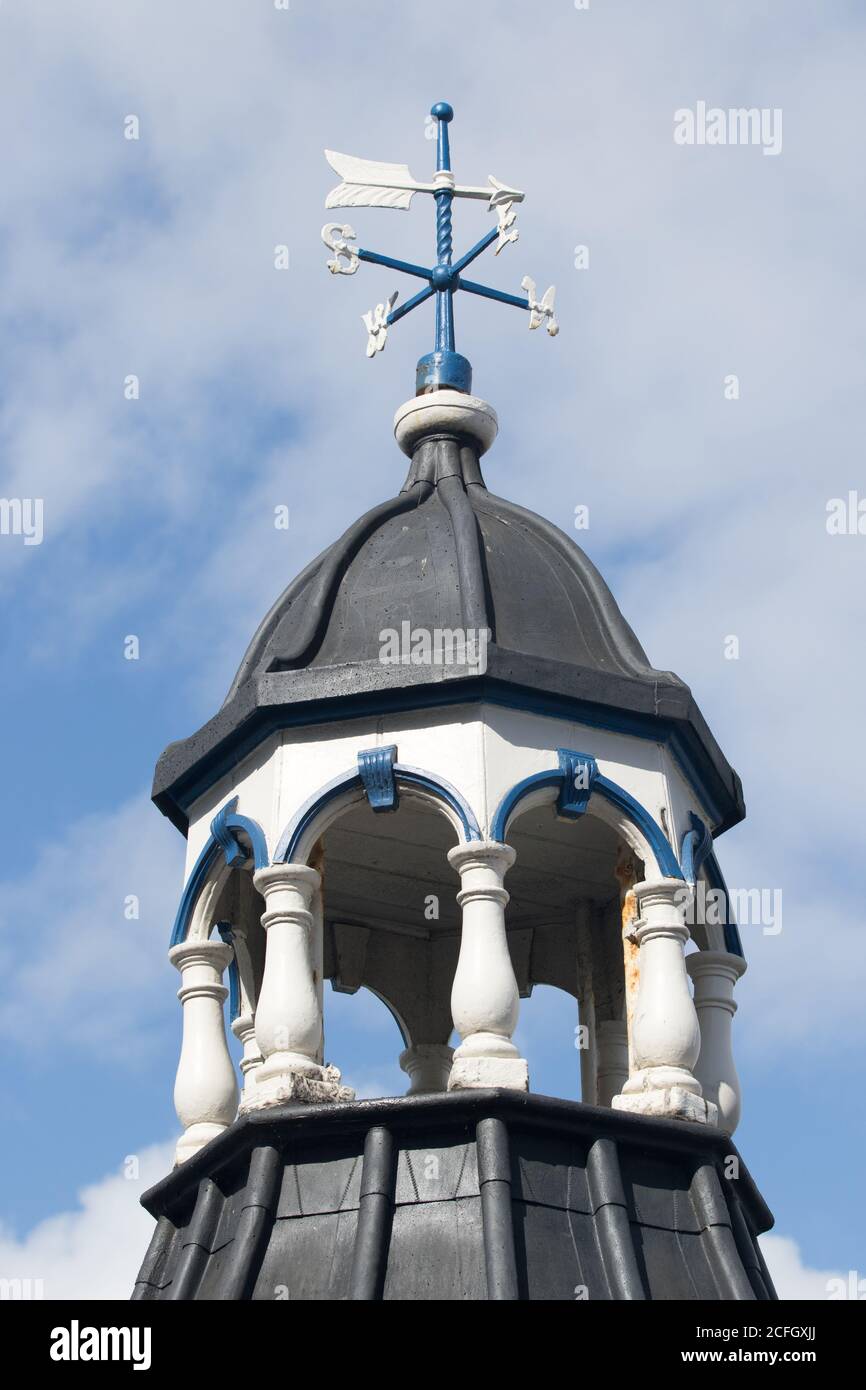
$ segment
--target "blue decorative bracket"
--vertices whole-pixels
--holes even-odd
[[[247,850],[237,837],[237,832],[241,831],[248,837],[252,850],[253,863],[256,869],[264,868],[270,863],[265,835],[258,823],[250,818],[235,813],[239,798],[235,797],[221,808],[211,822],[210,836],[201,851],[186,883],[176,915],[170,944],[174,946],[185,940],[199,895],[209,875],[218,863],[221,853],[227,866],[240,865],[249,858]]]
[[[248,857],[248,853],[237,837],[236,831],[243,831],[248,837],[252,846],[255,869],[264,868],[269,862],[266,842],[260,826],[250,818],[235,814],[239,798],[235,797],[221,808],[212,821],[210,828],[213,838],[223,851],[228,866],[244,862]]]
[[[363,750],[358,753],[358,770],[369,804],[374,812],[394,812],[398,806],[398,792],[394,769],[397,757],[397,746],[389,746]]]
[[[689,883],[694,884],[701,867],[712,848],[712,838],[709,828],[693,811],[690,815],[690,828],[682,837],[680,857],[683,873]]]
[[[407,166],[366,160],[326,150],[327,160],[343,181],[326,198],[326,208],[376,206],[408,210],[415,193],[432,194],[436,204],[436,265],[428,268],[351,245],[357,237],[352,226],[330,222],[322,230],[322,239],[333,254],[327,266],[333,274],[355,274],[361,261],[390,268],[427,282],[425,287],[396,309],[397,292],[362,317],[368,332],[367,355],[371,357],[384,348],[389,328],[431,297],[436,296],[435,348],[417,363],[416,394],[444,387],[470,393],[472,378],[470,361],[455,351],[454,296],[459,290],[529,311],[531,330],[544,324],[552,337],[559,332],[554,310],[555,288],[551,286],[539,301],[534,280],[527,276],[521,281],[525,296],[510,294],[464,278],[463,271],[495,241],[497,255],[509,243],[518,241],[515,206],[526,195],[490,176],[486,187],[457,185],[451,167],[449,127],[455,113],[448,103],[440,102],[431,107],[431,115],[437,122],[437,168],[432,184],[414,180]],[[497,213],[499,224],[456,261],[453,261],[452,211],[454,197],[486,200],[489,210]]]
[[[576,819],[585,813],[598,776],[598,766],[593,757],[564,749],[557,749],[562,782],[556,805],[556,812],[559,817],[566,819]]]

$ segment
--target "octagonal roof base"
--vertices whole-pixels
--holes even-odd
[[[756,1240],[773,1219],[741,1160],[736,1182],[723,1176],[737,1150],[719,1129],[639,1116],[514,1091],[476,1090],[333,1105],[278,1107],[244,1116],[141,1199],[159,1221],[132,1296],[137,1299],[260,1300],[769,1300],[776,1296]]]

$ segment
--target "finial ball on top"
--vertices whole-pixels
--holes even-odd
[[[431,115],[441,121],[448,123],[453,119],[454,113],[453,109],[447,102],[437,102],[431,109]]]

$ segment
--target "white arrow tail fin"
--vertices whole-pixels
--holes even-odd
[[[371,206],[389,207],[408,211],[417,185],[407,165],[372,161],[326,150],[325,154],[329,164],[344,181],[330,192],[326,200],[325,208]]]

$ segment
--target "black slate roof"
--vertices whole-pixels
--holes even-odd
[[[729,1136],[711,1127],[637,1116],[534,1095],[488,1090],[329,1105],[277,1107],[243,1117],[141,1199],[158,1223],[132,1296],[139,1300],[298,1300],[763,1300],[776,1298],[756,1237],[772,1225],[772,1217],[741,1160],[736,1182],[723,1175],[735,1150]]]
[[[714,832],[729,827],[745,815],[740,781],[718,747],[687,686],[675,674],[654,669],[596,567],[571,539],[545,519],[487,491],[473,443],[443,435],[420,441],[402,492],[364,515],[290,584],[260,625],[246,653],[220,712],[193,737],[169,746],[157,765],[153,796],[158,805],[184,830],[189,803],[275,727],[386,710],[397,701],[417,707],[476,699],[523,704],[621,728],[657,739],[672,738],[687,775],[700,790]],[[490,630],[485,674],[460,666],[382,665],[380,632],[407,622],[414,628]]]

